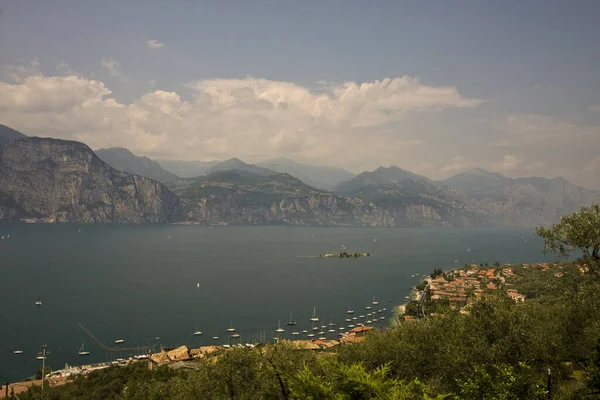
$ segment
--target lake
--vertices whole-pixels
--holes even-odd
[[[63,368],[65,363],[75,365],[106,361],[130,355],[126,352],[110,353],[103,350],[77,324],[82,324],[106,344],[113,345],[115,339],[125,339],[123,346],[152,345],[174,346],[184,344],[195,346],[227,342],[226,329],[231,323],[247,343],[259,332],[271,340],[279,321],[287,336],[293,331],[286,326],[291,311],[298,324],[293,330],[309,329],[313,308],[324,323],[343,323],[348,305],[355,310],[355,316],[368,313],[365,308],[375,297],[388,311],[399,304],[421,278],[412,275],[429,273],[435,268],[448,269],[468,263],[520,263],[552,260],[541,253],[543,242],[529,230],[509,229],[417,229],[337,228],[269,226],[261,227],[153,225],[149,226],[0,223],[0,298],[0,374],[14,381],[32,375],[42,366],[35,358],[43,343],[49,347],[48,364],[54,369]],[[342,245],[348,253],[367,252],[371,257],[319,259],[318,254],[342,251]],[[89,357],[76,356],[84,341]],[[43,303],[41,308],[33,304],[39,295]],[[196,329],[203,331],[203,336],[192,336]],[[12,353],[17,349],[25,352],[19,356]],[[385,326],[389,322],[382,320],[377,326]],[[213,342],[214,334],[221,338]]]

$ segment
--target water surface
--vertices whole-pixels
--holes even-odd
[[[34,374],[41,364],[35,358],[42,344],[47,344],[49,352],[48,363],[54,370],[68,364],[100,362],[130,355],[105,352],[78,327],[79,321],[108,345],[118,338],[124,339],[127,345],[160,344],[166,346],[211,344],[213,334],[221,337],[220,343],[226,343],[225,330],[231,323],[247,342],[259,331],[271,339],[279,319],[287,334],[292,330],[284,326],[291,311],[298,324],[295,330],[310,329],[309,319],[315,306],[319,317],[325,322],[332,320],[339,325],[349,304],[359,316],[374,297],[386,308],[399,304],[419,280],[410,275],[428,273],[435,268],[447,269],[466,263],[516,263],[549,260],[541,252],[543,242],[528,230],[506,229],[392,229],[360,228],[189,226],[157,225],[150,226],[86,225],[59,224],[55,225],[0,223],[0,242],[0,375],[15,380]],[[322,259],[314,256],[329,252],[340,252],[342,244],[348,252],[368,252],[372,256],[356,259]],[[84,340],[91,355],[85,358],[75,355]],[[44,305],[38,309],[33,303],[39,295]],[[196,327],[204,333],[200,338],[191,336]],[[23,355],[12,355],[16,349],[25,351]]]

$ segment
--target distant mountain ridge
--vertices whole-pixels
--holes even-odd
[[[138,175],[152,179],[162,183],[167,184],[176,180],[177,176],[163,169],[160,164],[147,157],[137,156],[126,148],[114,148],[98,149],[95,152],[102,160],[114,168],[128,173]]]
[[[600,192],[591,190],[574,185],[561,178],[550,179],[539,177],[511,178],[481,169],[476,169],[452,176],[441,183],[462,192],[497,224],[526,227],[557,222],[561,216],[574,212],[584,205],[589,205],[595,202],[600,202]]]
[[[267,168],[260,167],[256,165],[246,163],[237,158],[231,158],[231,159],[224,161],[218,163],[210,168],[206,171],[206,175],[221,171],[237,170],[250,172],[256,174],[263,175],[267,175],[275,173],[275,172]]]
[[[346,226],[421,227],[534,226],[554,223],[562,216],[594,202],[600,202],[600,193],[576,186],[561,178],[548,179],[538,177],[512,178],[481,169],[462,172],[442,181],[436,181],[397,167],[382,167],[361,173],[335,185],[334,191],[319,188],[289,173],[281,173],[234,158],[222,162],[178,164],[184,168],[204,168],[206,175],[178,178],[150,159],[136,156],[126,149],[99,149],[97,155],[83,143],[46,138],[28,137],[1,125],[0,138],[5,139],[0,146],[0,219],[39,218],[63,222],[141,223],[174,222],[224,224],[277,224]],[[297,169],[296,174],[301,176],[311,167],[281,159],[276,169]],[[346,172],[334,171],[338,179]],[[169,189],[156,180],[167,182]],[[324,167],[313,167],[315,172]]]
[[[354,174],[342,168],[322,166],[315,166],[298,163],[292,160],[285,158],[279,158],[262,162],[257,164],[258,166],[272,170],[281,173],[287,173],[299,179],[303,182],[315,188],[331,190],[339,183],[354,178]]]

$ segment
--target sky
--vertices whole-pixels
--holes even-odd
[[[82,141],[93,148],[126,147],[136,154],[158,159],[219,160],[237,157],[251,163],[281,157],[316,165],[340,166],[356,173],[391,164],[438,180],[478,166],[510,176],[562,177],[585,187],[600,189],[600,1],[509,0],[493,2],[457,0],[450,1],[320,0],[294,1],[218,0],[103,0],[0,0],[0,122],[26,134]]]

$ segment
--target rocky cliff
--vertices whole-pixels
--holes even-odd
[[[421,202],[398,202],[394,204],[380,204],[357,197],[340,197],[328,192],[310,187],[288,174],[257,175],[246,171],[228,171],[197,178],[180,180],[171,185],[171,189],[181,197],[185,207],[187,220],[191,222],[214,224],[269,224],[278,223],[300,225],[359,226],[399,227],[418,226],[436,226],[440,227],[465,226],[481,226],[489,223],[484,217],[470,211],[441,204],[425,204]]]
[[[53,220],[57,222],[146,223],[177,222],[183,218],[183,210],[179,198],[171,192],[163,185],[150,179],[115,170],[98,158],[91,149],[82,143],[46,138],[27,138],[0,145],[0,219],[21,219],[32,218]]]

